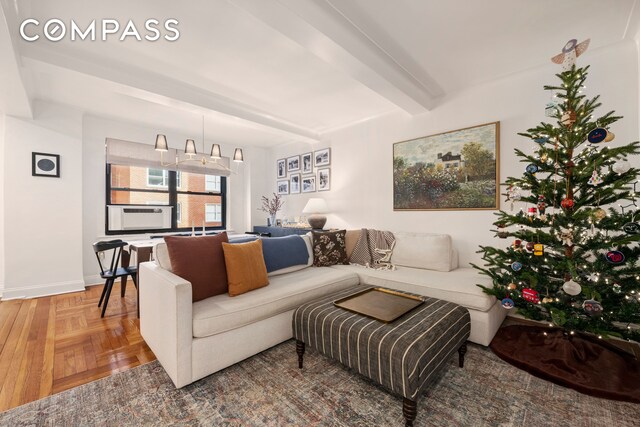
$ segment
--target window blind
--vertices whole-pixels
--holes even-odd
[[[230,176],[229,169],[230,160],[227,156],[219,159],[214,163],[212,159],[207,158],[208,162],[204,164],[195,159],[190,161],[171,166],[162,166],[160,152],[155,151],[153,145],[134,142],[110,138],[106,138],[106,163],[113,164],[131,166],[136,166],[159,169],[175,170],[201,174],[223,176]],[[180,161],[189,158],[180,150],[170,148],[169,151],[162,154],[163,163],[175,163],[177,157]],[[202,158],[203,154],[201,152],[197,157],[198,159]]]

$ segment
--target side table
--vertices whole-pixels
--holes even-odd
[[[301,228],[287,227],[265,226],[254,226],[252,231],[259,233],[270,233],[272,237],[281,237],[291,235],[302,235],[306,234],[312,230],[312,228]]]

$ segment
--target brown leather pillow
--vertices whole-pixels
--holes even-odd
[[[345,242],[346,230],[340,230],[338,231],[320,232],[312,231],[313,241],[313,252],[314,258],[313,265],[318,267],[323,266],[328,266],[340,264],[348,264],[348,260],[346,252],[346,244]]]
[[[262,249],[262,240],[259,239],[252,242],[231,244],[227,243],[222,244],[227,272],[228,282],[228,292],[230,296],[235,296],[269,285],[268,275]]]
[[[164,239],[166,243],[172,267],[173,273],[189,281],[192,286],[192,301],[196,302],[217,295],[227,293],[227,276],[224,255],[222,247],[223,242],[228,242],[228,233],[224,232],[216,235],[192,237],[180,236],[166,236]]]

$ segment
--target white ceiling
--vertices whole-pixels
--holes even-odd
[[[174,130],[199,129],[200,115],[206,115],[208,137],[237,144],[271,146],[295,140],[313,141],[329,130],[397,110],[418,115],[438,106],[438,100],[445,94],[547,63],[568,39],[592,37],[591,50],[618,42],[638,29],[638,22],[629,22],[636,0],[494,0],[477,2],[465,0],[233,0],[150,1],[24,0],[0,0],[6,23],[0,21],[0,77],[9,76],[0,86],[0,107],[14,114],[24,114],[26,104],[39,99],[67,104],[94,114]],[[177,42],[118,41],[116,36],[108,41],[25,42],[19,39],[18,24],[28,17],[45,21],[57,17],[69,25],[71,18],[83,28],[93,19],[114,18],[124,24],[131,18],[143,31],[145,19],[178,19],[181,36]],[[24,98],[16,102],[16,84],[24,86]],[[3,53],[13,51],[18,62]],[[10,111],[13,104],[20,106],[20,111]]]

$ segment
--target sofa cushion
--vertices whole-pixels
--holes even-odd
[[[218,295],[193,304],[193,337],[206,337],[241,327],[262,320],[266,319],[293,309],[304,303],[325,295],[358,285],[359,279],[356,273],[324,267],[313,267],[270,278],[270,285],[232,298],[227,294]]]
[[[348,259],[346,253],[345,238],[346,230],[340,230],[338,231],[312,231],[313,245],[313,265],[318,267],[323,266],[329,266],[339,264],[348,264]]]
[[[242,243],[223,243],[222,245],[227,273],[228,283],[228,292],[230,296],[236,296],[269,285],[269,280],[262,250],[263,246],[263,241],[260,239],[250,242]]]
[[[308,267],[313,264],[313,253],[311,241],[311,233],[307,233],[307,234],[300,236],[302,238],[305,245],[305,249],[307,256],[307,261],[305,264],[293,265],[289,267],[282,268],[268,273],[269,277],[288,273],[300,270]]]
[[[172,272],[173,270],[170,259],[166,243],[164,241],[160,241],[155,244],[152,251],[156,262],[160,267],[168,271]]]
[[[268,272],[272,272],[293,266],[306,266],[309,259],[309,254],[303,237],[296,235],[290,235],[290,236],[269,238],[263,239],[263,245],[262,249],[266,266]]]
[[[399,232],[394,234],[396,240],[396,244],[392,255],[391,262],[395,265],[447,272],[451,270],[451,258],[452,246],[450,236],[445,234],[415,233]]]
[[[192,298],[194,302],[227,292],[227,277],[222,242],[228,242],[227,232],[224,232],[216,235],[192,237],[180,236],[165,236],[165,240],[173,272],[191,283],[192,289]]]
[[[405,267],[400,266],[394,271],[375,270],[353,265],[345,266],[340,265],[330,267],[342,271],[354,272],[358,274],[362,285],[369,285],[387,287],[453,302],[473,310],[488,311],[496,302],[495,297],[486,294],[475,284],[482,284],[490,287],[492,283],[490,278],[481,274],[474,268],[459,268],[449,272],[443,272]]]

